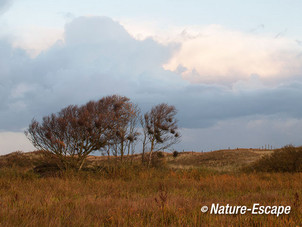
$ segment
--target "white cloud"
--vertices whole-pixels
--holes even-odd
[[[217,25],[212,25],[202,28],[193,28],[193,30],[187,29],[182,35],[184,36],[181,42],[181,48],[174,55],[164,67],[173,71],[177,71],[180,66],[184,69],[181,73],[184,79],[188,80],[193,83],[232,83],[241,80],[247,79],[253,74],[257,74],[261,79],[270,80],[283,79],[295,75],[299,75],[302,70],[302,58],[301,54],[302,48],[295,41],[283,37],[275,38],[268,35],[260,35],[230,30]]]
[[[152,21],[148,21],[125,19],[125,18],[119,21],[119,22],[135,40],[144,40],[148,38],[151,38],[157,41],[157,42],[165,45],[181,41],[182,37],[182,36],[179,35],[183,32],[184,28],[183,27],[173,26],[168,23],[165,23],[154,20]]]
[[[13,46],[16,48],[21,48],[27,51],[28,54],[33,58],[35,57],[43,51],[47,50],[49,48],[53,45],[59,40],[63,40],[63,36],[64,30],[62,29],[49,27],[29,26],[27,27],[22,27],[17,29],[14,33],[14,37]]]
[[[107,40],[123,40],[127,37],[128,40],[135,39],[141,41],[148,39],[154,40],[161,45],[173,47],[173,54],[166,62],[162,62],[163,67],[168,70],[181,74],[184,79],[192,83],[207,83],[230,84],[249,79],[251,75],[257,75],[263,81],[274,83],[276,80],[283,81],[292,76],[299,76],[302,70],[302,46],[294,40],[289,39],[284,36],[275,38],[275,35],[269,34],[237,31],[225,28],[219,25],[195,26],[180,27],[167,25],[154,21],[136,21],[124,19],[119,22],[123,32],[115,26],[110,23],[111,19],[107,18],[107,23],[103,17],[103,23],[90,21],[90,26],[85,27],[80,23],[86,23],[76,18],[65,29],[65,34],[63,29],[31,26],[32,27],[20,28],[15,36],[13,46],[23,48],[29,53],[31,57],[36,57],[41,51],[45,51],[59,40],[64,41],[69,44],[88,39],[83,42],[92,44],[105,42],[101,34],[106,33]],[[83,30],[82,33],[72,34],[72,31]],[[69,26],[73,26],[72,30]],[[116,31],[120,37],[118,37]]]
[[[244,81],[249,79],[251,75],[257,75],[259,79],[268,83],[276,83],[276,81],[283,81],[288,79],[288,77],[300,75],[302,70],[302,47],[296,40],[288,38],[285,36],[277,36],[273,34],[237,31],[225,28],[219,25],[176,27],[153,22],[139,22],[128,20],[120,21],[133,37],[139,40],[151,37],[158,42],[164,45],[173,43],[175,46],[174,55],[163,65],[165,69],[181,74],[184,79],[193,83],[205,83],[228,84],[236,83],[238,81]]]
[[[222,119],[228,119],[247,115],[283,113],[293,116],[301,116],[301,109],[297,103],[302,96],[300,82],[291,80],[284,84],[278,84],[273,87],[264,85],[261,80],[261,76],[254,75],[247,80],[241,79],[246,77],[240,74],[240,79],[230,87],[213,85],[191,85],[185,80],[180,78],[179,74],[164,70],[162,65],[174,56],[175,46],[163,45],[150,38],[142,41],[136,40],[118,23],[109,18],[101,17],[80,17],[67,24],[64,33],[64,42],[57,42],[51,47],[33,59],[27,56],[24,50],[12,47],[9,43],[0,40],[0,55],[1,73],[0,80],[1,92],[0,120],[2,129],[15,130],[26,126],[33,117],[40,118],[45,115],[59,110],[68,104],[80,104],[91,99],[97,99],[104,95],[116,93],[129,96],[147,108],[154,103],[163,102],[168,102],[177,106],[181,120],[181,124],[185,127],[207,127]],[[183,32],[184,40],[190,40],[200,36],[197,32],[188,37],[187,33]],[[180,72],[186,70],[179,68]]]
[[[64,33],[64,41],[58,42],[34,58],[29,57],[24,49],[15,47],[8,41],[0,40],[0,95],[0,123],[2,129],[11,130],[17,130],[27,125],[34,116],[40,119],[43,115],[55,112],[69,104],[80,104],[91,99],[97,99],[105,95],[117,93],[143,99],[143,97],[156,93],[164,96],[163,92],[184,86],[181,77],[162,68],[162,63],[169,59],[171,51],[170,46],[163,46],[151,39],[140,41],[133,39],[122,26],[109,18],[101,17],[81,17],[74,20],[66,26]]]

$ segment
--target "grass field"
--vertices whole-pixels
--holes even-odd
[[[271,151],[245,150],[235,150],[217,151],[209,153],[195,153],[189,152],[181,153],[175,158],[170,154],[165,155],[166,164],[165,168],[154,168],[148,169],[137,164],[120,166],[108,171],[95,171],[69,172],[59,173],[55,176],[42,177],[32,171],[29,161],[26,166],[17,167],[13,165],[11,159],[8,163],[9,156],[0,156],[0,162],[3,166],[0,170],[0,226],[7,226],[301,226],[302,220],[302,206],[301,202],[302,188],[302,173],[245,173],[238,170],[243,166],[256,160]],[[236,205],[245,205],[251,208],[254,202],[263,205],[278,205],[291,206],[292,210],[290,214],[277,217],[273,215],[253,215],[249,213],[242,215],[217,215],[201,212],[200,208],[205,205],[209,206],[213,203]],[[107,162],[105,157],[90,157],[91,165]],[[38,155],[26,154],[32,161],[38,159]],[[137,155],[133,160],[139,160],[141,156]]]

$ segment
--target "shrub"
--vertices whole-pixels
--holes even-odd
[[[174,152],[173,150],[173,157],[176,158],[179,154],[179,152],[175,150]]]
[[[156,151],[156,156],[161,159],[162,158],[166,157],[165,156],[163,152],[159,151],[157,153]]]
[[[151,164],[149,165],[156,168],[161,168],[166,166],[166,158],[164,152],[158,151],[154,152],[153,152],[150,158],[150,155],[148,155],[148,157],[147,162]],[[148,159],[151,158],[151,161]]]
[[[268,172],[301,172],[302,170],[302,147],[295,147],[291,145],[288,145],[284,147],[275,151],[272,155],[262,157],[261,159],[255,162],[255,163],[248,167],[248,170],[250,170]]]

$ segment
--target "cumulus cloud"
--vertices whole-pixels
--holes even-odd
[[[59,28],[46,27],[36,26],[31,25],[31,26],[24,27],[20,28],[15,32],[16,34],[13,41],[13,47],[16,48],[24,49],[32,58],[36,57],[41,52],[46,50],[59,40],[63,40],[63,36],[64,30]]]
[[[254,75],[247,81],[238,81],[230,87],[219,85],[191,85],[177,74],[163,69],[162,65],[172,57],[176,46],[162,45],[149,38],[142,41],[135,40],[120,24],[106,17],[80,17],[65,26],[64,41],[60,41],[33,59],[28,56],[24,50],[11,47],[9,43],[2,41],[0,45],[1,71],[1,96],[2,100],[1,115],[1,128],[8,130],[15,130],[25,127],[32,117],[39,117],[57,111],[68,104],[79,104],[109,94],[117,93],[129,96],[146,106],[162,101],[170,102],[176,105],[180,110],[181,124],[185,127],[206,127],[219,120],[255,114],[287,114],[291,116],[300,116],[302,109],[295,105],[302,96],[301,82],[294,81],[272,87],[265,87],[259,77]]]
[[[34,58],[30,57],[26,51],[19,47],[14,47],[9,40],[0,40],[0,130],[4,133],[11,131],[19,132],[28,125],[33,117],[40,119],[44,116],[57,111],[70,104],[81,104],[93,99],[98,99],[106,95],[115,94],[126,95],[141,106],[143,111],[155,104],[162,102],[167,102],[176,106],[179,111],[180,126],[192,130],[213,127],[220,122],[232,121],[237,118],[254,117],[273,117],[283,119],[302,119],[302,108],[299,104],[302,97],[302,80],[298,77],[292,78],[286,82],[267,85],[263,83],[262,76],[267,74],[259,73],[255,64],[245,71],[230,71],[229,67],[236,64],[230,60],[220,67],[227,55],[219,55],[223,41],[214,38],[218,43],[217,51],[219,62],[213,54],[213,59],[208,61],[208,76],[220,78],[225,76],[224,70],[228,72],[228,78],[241,78],[226,86],[224,83],[203,84],[192,84],[190,77],[185,76],[192,66],[199,78],[202,74],[197,70],[206,70],[193,65],[198,63],[199,56],[202,51],[198,42],[204,39],[210,44],[210,38],[200,36],[188,36],[180,46],[174,42],[161,43],[151,38],[140,40],[133,38],[122,25],[109,18],[103,17],[79,17],[66,24],[63,38]],[[238,38],[236,33],[233,41],[225,44],[235,46],[235,55],[232,59],[243,69],[250,59],[255,59],[260,65],[261,72],[268,72],[272,63],[267,56],[275,51],[270,52],[261,41],[256,41],[255,36],[251,41],[259,43],[254,44],[257,53],[262,49],[256,45],[262,43],[265,57],[260,60],[270,62],[269,66],[261,65],[255,56],[249,53],[254,48],[247,49],[248,41],[241,33],[243,55],[249,59],[240,61],[239,56],[240,48],[236,47]],[[293,75],[299,75],[299,68],[294,58],[280,56],[281,62],[288,67],[293,69]],[[267,41],[267,45],[273,45],[284,47],[293,48],[284,39],[273,44]],[[183,55],[186,42],[192,54]],[[278,73],[287,77],[290,73],[284,69]],[[194,55],[191,41],[196,43],[196,51]],[[228,133],[226,126],[221,133]],[[165,69],[163,65],[168,62],[169,67]],[[211,51],[207,50],[206,54],[210,55]],[[206,50],[206,45],[200,45]],[[229,52],[231,47],[225,47]],[[190,65],[190,59],[194,64]],[[230,34],[226,39],[233,36]]]
[[[151,39],[140,41],[133,39],[120,24],[104,17],[80,17],[65,26],[64,41],[59,41],[35,58],[30,58],[22,48],[13,48],[11,44],[3,40],[0,41],[0,57],[1,71],[0,75],[1,97],[2,102],[0,115],[1,119],[1,128],[5,130],[15,130],[25,127],[32,117],[39,117],[57,111],[68,104],[79,104],[92,99],[97,99],[104,95],[116,93],[138,97],[138,100],[145,94],[165,96],[161,93],[183,85],[182,78],[162,68],[162,63],[168,60],[171,50],[170,46],[163,46]]]
[[[249,78],[253,74],[257,74],[261,78],[265,80],[287,79],[289,76],[298,75],[302,70],[301,57],[302,48],[293,40],[279,36],[277,37],[252,33],[247,33],[226,29],[218,25],[212,25],[202,28],[190,28],[182,32],[181,48],[174,55],[165,66],[165,68],[176,72],[181,68],[183,69],[181,73],[183,78],[193,83],[231,83]]]

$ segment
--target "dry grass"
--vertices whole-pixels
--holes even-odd
[[[265,156],[272,154],[275,150],[268,150],[250,149],[238,148],[240,149],[225,150],[221,150],[209,152],[179,152],[177,157],[173,157],[173,153],[164,153],[165,161],[168,167],[175,169],[207,168],[213,170],[220,172],[232,172],[240,170],[242,167],[252,163],[256,161]],[[92,165],[99,165],[108,162],[108,159],[112,161],[115,157],[99,156],[88,156],[88,162]],[[131,159],[135,162],[140,162],[142,158],[140,154],[136,154],[127,158]],[[145,156],[148,157],[148,152]]]
[[[290,174],[219,174],[208,171],[195,169],[191,170],[164,170],[150,169],[122,170],[116,173],[114,177],[99,173],[68,173],[55,177],[40,178],[30,172],[24,173],[11,169],[1,169],[0,174],[0,226],[231,226],[297,226],[301,224],[302,217],[301,213],[302,209],[300,199],[302,192],[302,173]],[[211,203],[252,206],[253,203],[260,203],[264,205],[292,205],[292,211],[290,215],[282,215],[278,217],[270,215],[213,215],[200,213],[200,208],[204,205],[211,205]]]
[[[27,167],[8,166],[0,168],[0,226],[155,226],[300,226],[302,222],[302,173],[249,173],[231,172],[225,173],[208,168],[204,163],[209,162],[209,156],[214,154],[193,154],[187,154],[187,158],[197,162],[190,163],[195,167],[191,169],[173,169],[169,168],[159,169],[152,168],[148,169],[135,164],[130,166],[125,165],[114,168],[100,169],[95,172],[64,172],[56,176],[46,177],[39,176]],[[253,203],[259,203],[263,205],[289,205],[293,208],[290,214],[277,217],[273,215],[252,215],[248,213],[244,215],[214,215],[201,213],[200,208],[205,205],[209,206],[213,203],[236,205],[245,205],[251,208]],[[216,151],[215,155],[217,163],[223,163],[221,157],[227,159],[226,166],[232,161],[231,154],[226,151]],[[178,162],[184,165],[190,164],[183,153],[176,158],[166,154],[168,163]],[[105,158],[91,158],[95,163],[104,162]],[[237,160],[249,160],[256,157],[251,155],[247,158],[242,157]],[[4,158],[0,157],[0,163],[5,163]],[[38,154],[34,153],[34,157],[38,158]],[[263,154],[258,154],[258,158]],[[140,156],[136,156],[138,161]]]
[[[230,150],[221,150],[209,152],[199,153],[201,152],[180,152],[176,158],[173,157],[173,155],[168,155],[167,160],[168,165],[174,168],[188,169],[189,168],[209,168],[216,171],[231,172],[238,170],[242,167],[258,160],[263,156],[269,155],[274,151],[270,150],[245,149],[244,149],[240,149]]]

